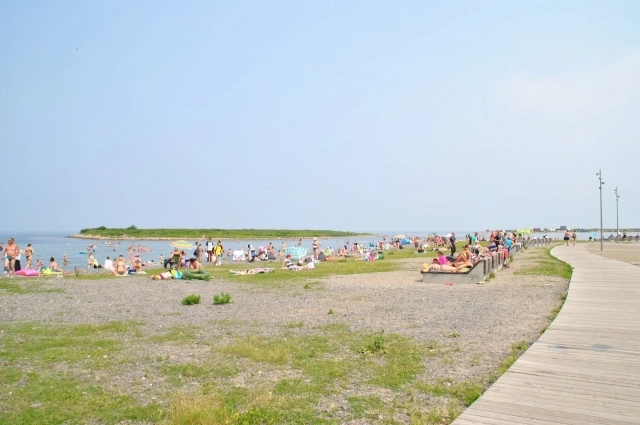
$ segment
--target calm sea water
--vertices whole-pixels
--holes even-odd
[[[9,237],[15,238],[17,244],[23,249],[31,242],[35,252],[33,264],[35,268],[37,259],[41,259],[47,266],[50,258],[54,257],[62,268],[63,253],[67,255],[68,261],[67,271],[76,267],[87,267],[87,249],[90,244],[95,243],[96,247],[94,255],[102,265],[107,256],[114,258],[121,254],[128,257],[127,248],[132,245],[141,245],[150,249],[152,251],[139,253],[143,262],[150,260],[158,261],[161,253],[166,259],[173,248],[170,245],[170,241],[114,241],[115,247],[107,246],[104,241],[94,241],[83,239],[68,238],[74,231],[64,232],[12,232],[0,231],[0,240],[4,245]],[[246,249],[249,243],[254,247],[266,246],[271,242],[279,250],[283,241],[289,248],[297,243],[297,239],[281,239],[275,238],[266,240],[222,240],[224,247],[231,250]],[[423,237],[429,234],[436,234],[443,235],[449,232],[419,231],[384,231],[370,232],[379,235],[386,235],[388,240],[395,235],[418,235]],[[347,244],[347,238],[320,239],[322,249],[328,247],[336,249],[342,244]],[[375,243],[381,240],[380,236],[373,237],[348,238],[349,246],[356,241],[367,245],[371,242]],[[459,240],[466,235],[475,231],[455,231]],[[311,250],[312,239],[304,239],[302,245]],[[578,233],[578,239],[583,240],[590,238],[590,233]],[[553,238],[562,238],[563,234],[556,232],[547,235]],[[27,261],[23,254],[21,264],[25,266]],[[544,236],[541,234],[533,234],[537,236]]]

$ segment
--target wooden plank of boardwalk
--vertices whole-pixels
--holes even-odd
[[[589,253],[583,245],[569,246],[561,245],[552,250],[553,255],[572,265],[574,269],[565,303],[561,311],[545,333],[475,402],[454,421],[454,425],[497,424],[605,424],[609,425],[640,424],[640,267],[608,259]]]

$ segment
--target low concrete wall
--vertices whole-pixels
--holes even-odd
[[[501,270],[506,263],[503,252],[496,252],[491,255],[483,258],[468,272],[464,273],[442,272],[433,272],[421,274],[423,282],[428,283],[479,283],[485,281],[488,276]],[[522,245],[513,245],[509,253],[510,260],[522,250]]]

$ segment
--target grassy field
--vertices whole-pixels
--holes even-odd
[[[128,228],[107,228],[102,226],[97,228],[88,228],[80,230],[80,235],[89,237],[114,238],[126,237],[139,239],[150,238],[199,239],[203,237],[215,239],[264,239],[281,237],[283,238],[337,237],[357,236],[361,234],[351,232],[327,230],[310,230],[306,229],[302,230],[278,229],[138,229],[135,225]]]
[[[536,250],[535,264],[533,266],[525,268],[515,273],[521,275],[532,275],[555,276],[566,279],[570,279],[572,272],[572,267],[568,264],[552,256],[550,252],[557,245],[553,245],[549,247]]]
[[[492,374],[473,381],[431,380],[422,378],[425,358],[445,357],[447,349],[434,342],[422,344],[397,334],[351,332],[346,324],[337,323],[313,330],[312,334],[301,334],[304,322],[283,325],[286,330],[283,337],[233,336],[235,323],[220,323],[232,336],[225,341],[210,339],[200,326],[182,326],[169,329],[162,335],[145,337],[140,330],[141,322],[109,322],[104,324],[67,326],[41,323],[1,324],[2,342],[0,382],[11,389],[0,394],[1,424],[118,423],[152,422],[178,424],[338,424],[345,420],[370,419],[385,423],[396,423],[393,419],[395,409],[409,412],[412,423],[423,424],[447,423],[457,416],[462,408],[473,402],[528,346],[523,342],[514,343],[512,352]],[[209,346],[208,359],[203,362],[175,361],[162,356],[146,357],[142,353],[175,346]],[[345,389],[354,395],[348,397],[348,415],[336,418],[319,416],[315,407]],[[123,374],[134,370],[130,385],[134,388],[133,395],[108,386],[109,376]],[[253,370],[255,385],[250,388],[235,386],[244,375]],[[442,404],[424,411],[421,405],[425,397],[441,398]],[[145,396],[145,390],[155,384],[162,387],[154,397]],[[389,401],[389,391],[400,391],[400,395]],[[180,390],[189,386],[198,390],[185,393]]]

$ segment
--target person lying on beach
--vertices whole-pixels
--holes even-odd
[[[199,262],[197,258],[191,258],[189,261],[189,269],[200,270],[202,267],[201,263]]]
[[[424,263],[420,271],[421,274],[436,272],[445,272],[454,273],[458,271],[459,270],[455,267],[447,264],[443,265],[433,263],[430,265],[426,263]]]
[[[127,274],[127,271],[126,262],[123,255],[120,255],[117,260],[115,265],[115,269],[111,271],[113,275],[118,276],[123,276]]]
[[[274,272],[274,268],[252,268],[254,269],[240,270],[241,271],[235,270],[230,270],[230,273],[236,275],[248,275],[259,274],[270,273]]]
[[[291,255],[287,253],[287,255],[283,262],[281,269],[284,270],[288,270],[297,271],[305,269],[312,269],[316,267],[313,261],[311,261],[306,263],[302,261],[298,262],[300,263],[295,265],[291,259]]]

